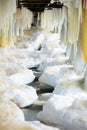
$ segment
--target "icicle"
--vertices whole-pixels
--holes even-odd
[[[64,6],[62,12],[63,10],[63,19],[62,17],[63,21],[62,27],[61,34],[62,39],[60,39],[64,42],[62,43],[67,43],[68,42],[67,39],[68,41],[67,36],[68,31],[67,33],[68,29],[68,25],[67,27],[68,19],[68,11],[67,7]]]
[[[72,1],[71,6],[72,7],[68,9],[68,41],[71,43],[76,43],[78,40],[78,34],[79,36],[78,31],[78,9],[74,8],[74,4]]]
[[[44,28],[44,12],[42,12],[41,15],[41,28]]]
[[[79,35],[80,25],[82,21],[82,0],[78,0],[74,1],[74,3],[75,8],[79,9],[78,10],[78,33],[77,31],[79,37]]]

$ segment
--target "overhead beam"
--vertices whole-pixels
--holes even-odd
[[[49,4],[47,2],[41,3],[32,3],[34,2],[30,3],[32,2],[28,3],[26,2],[24,3],[20,2],[20,4],[24,4],[22,5],[29,4],[40,5]]]
[[[20,6],[31,7],[31,8],[33,7],[37,8],[36,7],[42,8],[40,7],[44,7],[48,4],[43,4],[39,5],[38,3],[38,5],[32,4],[21,4],[17,5]]]
[[[45,1],[37,0],[28,0],[30,1],[26,0],[17,0],[21,3],[22,2],[23,3],[27,2],[28,3],[32,2],[32,3],[36,2],[37,3],[47,3],[51,1],[49,0],[43,0]]]
[[[47,5],[49,2],[50,4],[50,0],[18,0],[17,8],[18,6],[18,8],[25,7],[29,9],[31,9],[29,10],[36,12],[34,11],[39,12],[41,11],[42,12]]]
[[[44,5],[40,5],[34,6],[36,5],[30,5],[26,4],[24,5],[19,5],[16,7],[24,7],[37,8],[43,8],[47,5],[42,6]]]

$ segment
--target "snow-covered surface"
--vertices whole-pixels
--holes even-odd
[[[14,44],[9,44],[9,46],[5,49],[0,49],[0,75],[1,75],[0,79],[2,87],[0,89],[0,93],[6,97],[8,97],[6,98],[15,102],[15,103],[21,107],[24,107],[30,105],[35,101],[36,101],[38,97],[37,98],[36,90],[31,87],[27,88],[26,89],[25,84],[32,83],[35,78],[34,74],[33,74],[32,70],[30,70],[27,68],[36,67],[41,64],[44,60],[45,58],[49,63],[49,59],[51,63],[52,62],[53,66],[55,64],[57,64],[57,62],[63,62],[64,58],[66,61],[67,59],[64,54],[66,49],[62,50],[63,44],[61,44],[59,45],[60,42],[58,34],[53,34],[46,32],[42,32],[29,37],[21,37],[21,42]],[[57,58],[62,54],[61,58],[58,60]],[[41,50],[37,50],[40,48],[41,46]],[[59,56],[58,54],[59,51]],[[60,45],[60,49],[59,47]],[[2,75],[3,73],[3,77]]]
[[[65,96],[53,95],[47,102],[44,106],[43,109],[43,111],[39,113],[38,117],[39,119],[47,124],[52,124],[56,126],[60,126],[60,128],[64,128],[64,130],[66,129],[67,130],[84,130],[82,129],[86,130],[87,128],[87,122],[86,124],[87,116],[87,99],[83,100],[75,99],[71,97],[67,96]],[[50,107],[50,111],[49,109]]]
[[[41,82],[49,85],[55,87],[59,79],[64,78],[67,76],[70,78],[70,75],[71,77],[72,78],[73,78],[73,75],[75,75],[73,71],[71,70],[73,70],[72,67],[72,65],[68,65],[64,64],[66,65],[55,66],[51,66],[46,68],[41,76],[40,75],[39,81]],[[72,72],[72,77],[71,74],[71,73]],[[70,69],[71,71],[71,72],[70,72]]]
[[[18,42],[14,44],[9,44],[8,48],[4,49],[0,49],[0,95],[2,96],[0,102],[0,130],[59,130],[59,126],[61,130],[87,130],[87,92],[84,90],[87,90],[87,73],[86,64],[83,57],[81,50],[77,48],[78,50],[76,54],[74,52],[76,48],[74,48],[74,44],[65,45],[60,41],[59,34],[55,33],[47,32],[44,31],[28,37],[20,37],[21,42]],[[23,108],[32,104],[35,105],[43,105],[43,110],[39,113],[38,118],[40,120],[51,126],[47,126],[39,122],[32,122],[34,123],[25,122],[23,113],[21,111],[17,106]],[[39,79],[40,82],[54,87],[53,93],[49,94],[42,94],[42,96],[48,98],[47,102],[45,101],[39,101],[36,91],[32,86],[25,85],[33,82],[37,73],[42,74]],[[32,73],[34,72],[28,68],[34,68],[33,67],[38,68],[39,71]],[[58,128],[50,127],[52,126],[56,126]]]
[[[63,80],[65,79],[61,80],[57,83],[57,84],[53,92],[53,94],[61,95],[66,96],[70,96],[74,98],[83,99],[87,99],[87,93],[83,88],[83,80],[75,80],[77,81],[73,80],[69,80],[71,79],[65,80],[67,79]]]
[[[28,86],[24,87],[20,86],[22,87],[17,87],[9,89],[5,92],[4,92],[3,96],[10,100],[11,100],[16,103],[20,108],[21,106],[21,108],[29,106],[35,102],[38,98],[37,93],[36,95],[36,90],[33,88],[29,86],[27,87]]]
[[[1,95],[6,98],[6,99],[11,100],[19,106],[21,107],[25,107],[30,105],[34,103],[38,98],[36,91],[32,86],[22,85],[17,85],[12,82],[9,78],[3,75],[4,76],[0,77],[0,95]]]
[[[67,108],[71,106],[73,102],[73,98],[68,96],[64,97],[66,96],[63,96],[53,95],[47,102],[43,107],[43,109],[38,115],[39,120],[44,122],[48,124],[54,124],[58,126],[59,125],[61,125],[58,123],[63,123],[58,120],[59,118],[61,120],[60,116],[58,112],[60,112]],[[50,107],[50,111],[49,109]]]
[[[59,56],[56,58],[48,58],[43,61],[40,65],[38,69],[38,70],[43,71],[46,67],[51,66],[59,65],[67,63],[68,59],[67,57],[63,56]]]
[[[3,130],[60,130],[60,129],[53,127],[45,125],[39,122],[40,121],[36,122],[37,121],[31,122],[25,121],[24,115],[21,109],[18,108],[12,101],[8,101],[8,100],[0,96],[0,129]]]
[[[13,102],[6,100],[0,97],[0,129],[3,130],[41,130],[39,128],[34,125],[32,125],[32,124],[25,121],[23,113]]]

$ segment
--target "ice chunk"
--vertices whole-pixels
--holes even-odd
[[[20,85],[24,85],[30,83],[34,80],[35,77],[32,71],[33,70],[25,70],[21,72],[19,72],[14,74],[9,77],[11,81],[13,81],[15,84]]]

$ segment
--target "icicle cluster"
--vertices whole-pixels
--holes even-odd
[[[13,17],[13,13],[17,12],[16,11],[16,0],[0,0],[0,11],[1,9],[0,14],[0,45],[1,47],[5,47],[8,43],[10,39],[9,33],[10,27],[11,22]]]
[[[63,22],[63,21],[62,17],[63,19],[62,14],[62,10],[60,9],[54,9],[50,10],[44,10],[44,11],[41,15],[41,27],[46,29],[50,31],[52,31],[59,32],[60,34],[62,24]]]
[[[14,24],[16,24],[15,27],[16,35],[23,35],[23,31],[26,27],[30,28],[31,26],[33,15],[31,11],[26,8],[23,7],[22,9],[17,9],[17,11],[14,15]]]
[[[41,27],[46,29],[48,30],[50,30],[48,29],[53,30],[53,21],[54,23],[53,16],[53,10],[44,10],[44,13],[41,14]]]
[[[0,47],[6,47],[8,43],[10,43],[14,42],[17,35],[22,35],[23,33],[23,29],[26,27],[30,28],[29,27],[31,26],[32,20],[32,12],[29,10],[25,8],[19,9],[16,11],[16,0],[0,0]]]
[[[77,52],[77,48],[78,44],[76,43],[81,43],[81,45],[84,55],[85,60],[87,61],[87,40],[86,36],[87,32],[87,0],[60,0],[64,5],[62,9],[58,9],[46,10],[41,14],[41,27],[50,31],[52,30],[59,33],[63,42],[65,43],[74,44],[74,58]],[[50,2],[52,3],[55,1],[53,0]]]
[[[0,11],[1,9],[0,14],[0,28],[2,28],[4,24],[5,24],[7,19],[11,19],[9,18],[12,17],[13,13],[17,12],[16,11],[16,0],[0,0]]]

